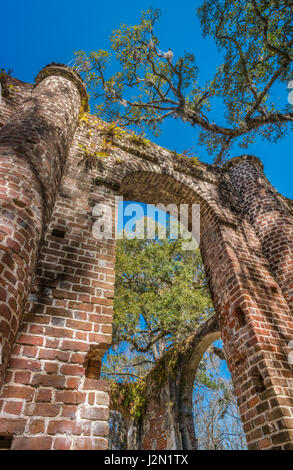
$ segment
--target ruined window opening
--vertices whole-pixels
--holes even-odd
[[[66,231],[58,229],[53,229],[51,235],[52,233],[52,236],[59,238],[65,238]]]
[[[0,450],[9,450],[11,449],[12,441],[13,436],[9,435],[4,435],[0,436]]]

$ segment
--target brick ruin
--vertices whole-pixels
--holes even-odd
[[[210,345],[220,337],[218,320],[215,314],[205,322],[189,337],[180,344],[179,351],[176,347],[167,351],[145,377],[146,386],[142,392],[146,402],[138,417],[132,414],[128,396],[125,392],[125,384],[116,384],[117,393],[111,393],[110,409],[119,412],[124,421],[127,449],[144,450],[180,449],[189,450],[198,450],[198,444],[194,427],[192,399],[194,384],[199,364],[204,353]],[[174,363],[170,369],[170,364]]]
[[[0,331],[1,351],[0,438],[11,440],[11,449],[107,449],[109,395],[107,382],[99,378],[101,358],[111,343],[112,306],[114,293],[115,240],[110,238],[101,241],[93,237],[92,228],[97,219],[92,211],[95,204],[108,204],[116,212],[116,197],[148,203],[201,204],[201,251],[216,314],[216,323],[205,335],[205,327],[195,335],[194,351],[185,363],[192,365],[188,380],[182,386],[180,377],[171,383],[177,397],[176,412],[171,412],[164,392],[154,407],[146,411],[140,445],[147,449],[196,448],[189,411],[190,388],[200,357],[211,342],[220,335],[223,341],[225,356],[233,381],[249,449],[293,449],[293,370],[288,361],[289,343],[293,338],[293,264],[292,203],[275,190],[266,178],[260,161],[254,156],[244,155],[230,160],[223,168],[202,163],[193,168],[182,164],[171,152],[154,144],[140,145],[127,134],[112,135],[109,156],[102,159],[99,167],[88,172],[80,163],[83,158],[105,146],[105,126],[97,118],[86,113],[87,96],[84,84],[77,73],[63,65],[51,64],[39,73],[33,86],[8,76],[8,87],[0,105],[0,192],[1,204],[0,237]],[[109,218],[107,230],[115,227],[115,217]]]

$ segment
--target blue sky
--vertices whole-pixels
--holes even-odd
[[[129,0],[122,1],[114,0],[109,1],[87,0],[52,0],[48,3],[35,0],[17,1],[3,2],[1,7],[0,50],[0,66],[13,69],[13,75],[24,81],[33,82],[40,68],[53,61],[67,63],[73,58],[73,51],[82,49],[86,51],[102,48],[108,48],[110,32],[122,23],[135,24],[139,21],[140,11],[146,9],[151,5],[156,8],[161,8],[163,15],[160,22],[159,33],[162,49],[166,50],[170,47],[177,56],[187,50],[195,54],[200,71],[200,76],[203,81],[212,77],[216,67],[221,64],[221,57],[212,41],[202,38],[198,21],[195,14],[195,8],[201,4],[201,0],[186,0],[184,2],[160,0],[147,1]],[[233,149],[233,156],[245,153],[255,154],[264,162],[266,174],[276,189],[288,197],[293,198],[292,179],[292,136],[276,144],[258,142],[250,146],[247,152],[237,148]],[[195,131],[189,125],[172,120],[165,124],[162,135],[158,138],[152,140],[161,145],[179,152],[192,147],[203,161],[211,162],[211,157],[207,156],[203,148],[197,147]],[[288,91],[285,86],[278,87],[276,99],[282,102],[287,100]],[[221,119],[221,110],[219,106],[212,111]]]

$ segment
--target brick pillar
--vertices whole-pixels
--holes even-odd
[[[0,370],[0,388],[19,325],[21,315],[35,268],[41,239],[51,214],[62,173],[64,162],[75,131],[81,106],[86,99],[86,93],[79,76],[66,67],[52,65],[43,69],[36,78],[36,84],[29,99],[22,103],[0,131],[0,289],[0,343],[1,347]]]
[[[263,166],[260,160],[253,156],[245,155],[233,159],[228,162],[227,167],[233,183],[251,223],[254,228],[261,243],[262,249],[269,262],[271,271],[279,285],[287,302],[293,314],[293,218],[288,205],[285,201],[274,189],[265,176],[263,170]]]
[[[209,224],[202,224],[201,248],[215,308],[218,314],[221,337],[223,341],[226,360],[231,373],[243,425],[249,449],[293,449],[293,371],[288,361],[289,343],[293,336],[293,325],[292,316],[282,292],[270,272],[268,263],[262,252],[259,240],[249,222],[241,215],[237,225],[221,223],[218,227],[216,221],[211,219]]]

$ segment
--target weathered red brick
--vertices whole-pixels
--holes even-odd
[[[14,419],[0,418],[0,433],[4,434],[8,434],[13,433],[11,434],[18,433],[22,433],[24,430],[26,421],[23,419],[17,418],[19,419]]]
[[[69,365],[63,365],[61,368],[61,373],[65,375],[80,376],[80,377],[84,376],[85,371],[84,367],[76,365],[72,365],[68,364]]]
[[[109,412],[107,407],[92,407],[90,406],[86,407],[84,406],[80,408],[80,414],[81,418],[85,419],[94,420],[107,420],[108,418]]]
[[[14,450],[49,450],[52,448],[53,438],[46,436],[40,436],[36,437],[20,437],[14,438],[12,446],[13,451]]]
[[[56,399],[55,397],[56,402],[60,402],[68,404],[79,404],[84,402],[86,397],[86,394],[80,392],[67,390],[65,391],[57,391],[56,394]]]

